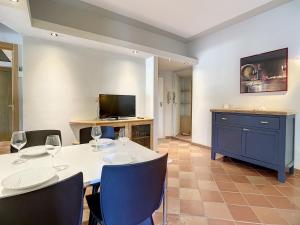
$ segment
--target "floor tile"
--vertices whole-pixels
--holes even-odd
[[[250,207],[246,206],[240,206],[232,205],[228,205],[228,207],[233,217],[236,221],[249,222],[259,223],[260,222],[256,215],[255,214]]]
[[[265,177],[261,176],[247,176],[247,178],[252,184],[259,185],[259,184],[263,185],[270,184],[270,183]]]
[[[255,186],[253,184],[237,183],[235,184],[237,188],[240,191],[238,192],[245,193],[260,194],[261,194],[261,190],[260,192],[259,189]]]
[[[179,194],[180,199],[187,200],[201,200],[200,194],[198,189],[181,188],[180,187]]]
[[[261,222],[265,224],[273,224],[288,225],[288,223],[284,218],[279,215],[276,209],[267,208],[259,207],[252,207],[252,209]]]
[[[265,195],[278,196],[282,196],[284,195],[273,186],[267,185],[256,185],[256,187],[259,191],[260,190],[261,193]]]
[[[243,195],[250,206],[259,206],[264,207],[273,208],[272,204],[264,197],[264,195],[249,194],[245,194]]]
[[[216,182],[232,182],[232,180],[230,176],[225,174],[213,174],[212,176]]]
[[[197,180],[191,179],[180,179],[179,182],[179,186],[182,188],[192,188],[196,189],[198,187],[197,182]]]
[[[179,180],[180,179],[176,178],[169,177],[168,180],[168,187],[177,187],[178,189],[179,185]]]
[[[300,225],[300,211],[296,210],[277,210],[277,211],[281,217],[282,217],[291,225]]]
[[[216,182],[218,187],[221,191],[237,192],[239,192],[237,188],[234,183],[220,182]]]
[[[209,218],[207,222],[208,222],[208,225],[235,225],[234,221],[225,220],[217,219],[211,219]]]
[[[224,200],[227,204],[238,205],[247,205],[247,203],[244,198],[240,193],[226,192],[222,192],[222,193]]]
[[[206,218],[203,217],[193,216],[184,215],[180,217],[180,221],[182,225],[207,225],[207,221]]]
[[[230,176],[233,181],[233,182],[240,183],[250,183],[250,182],[247,178],[246,176],[234,175],[230,175]]]
[[[201,201],[202,200],[204,202],[224,202],[222,197],[220,193],[221,192],[216,191],[202,190],[200,190]]]
[[[295,209],[297,208],[295,204],[290,201],[287,197],[280,197],[270,196],[266,196],[266,197],[271,203],[274,207],[281,209]]]
[[[227,220],[231,220],[233,219],[231,214],[226,204],[222,203],[220,203],[204,202],[204,208],[205,216],[208,218],[223,219]]]
[[[176,198],[168,198],[168,213],[173,214],[180,214],[180,200]]]
[[[198,180],[198,186],[199,190],[205,190],[218,191],[219,189],[215,182],[214,181]]]
[[[196,174],[193,172],[180,171],[179,174],[179,179],[191,179],[195,180],[196,178]]]
[[[300,197],[300,189],[298,189],[294,187],[276,187],[279,192],[280,192],[284,195],[290,197]]]
[[[179,188],[173,187],[168,187],[167,193],[168,195],[168,197],[179,198]]]
[[[202,202],[201,201],[189,200],[180,200],[180,212],[181,214],[185,214],[197,216],[204,216],[204,207]]]

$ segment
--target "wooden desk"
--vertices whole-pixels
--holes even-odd
[[[151,118],[137,119],[139,118],[132,118],[134,119],[120,120],[76,120],[70,121],[70,125],[73,126],[78,126],[85,127],[97,125],[104,126],[111,126],[116,128],[120,128],[124,127],[127,135],[130,139],[131,140],[135,142],[151,149],[153,149],[153,119]],[[118,136],[118,133],[116,133],[116,136]]]

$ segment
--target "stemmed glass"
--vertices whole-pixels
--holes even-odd
[[[91,135],[95,141],[96,150],[98,147],[98,142],[102,135],[102,131],[101,126],[93,126],[91,131]]]
[[[121,128],[119,132],[119,139],[123,145],[124,147],[125,145],[128,141],[128,138],[126,134],[125,128]]]
[[[54,169],[58,169],[57,168],[54,164],[54,157],[61,149],[61,144],[60,137],[57,135],[50,135],[46,137],[45,148],[48,154],[49,153],[51,156],[51,160],[52,166]]]
[[[23,131],[15,131],[17,132],[13,132],[11,139],[11,144],[14,148],[18,150],[17,157],[17,159],[13,161],[13,164],[18,164],[26,162],[26,160],[21,158],[21,154],[20,153],[21,149],[25,146],[27,142],[26,133]]]

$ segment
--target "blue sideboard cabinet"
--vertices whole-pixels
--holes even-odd
[[[211,157],[214,161],[217,153],[251,163],[278,171],[278,180],[281,182],[285,182],[286,176],[284,171],[288,168],[290,173],[294,173],[294,150],[295,114],[286,112],[276,112],[240,110],[219,110],[215,109],[210,111],[212,112],[212,148]]]

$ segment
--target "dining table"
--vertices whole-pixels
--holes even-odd
[[[129,154],[132,158],[132,163],[136,163],[143,162],[155,159],[162,155],[157,152],[149,149],[130,140],[125,143],[115,139],[111,145],[96,147],[89,144],[82,144],[66,146],[61,147],[61,150],[57,153],[52,161],[51,156],[47,153],[34,157],[20,156],[27,159],[25,163],[19,164],[15,164],[13,163],[16,158],[17,153],[0,155],[0,198],[2,198],[20,194],[42,188],[65,179],[79,172],[83,172],[83,177],[84,187],[88,187],[101,182],[101,172],[104,165],[114,164],[114,162],[109,162],[105,159],[110,155],[120,153]],[[38,186],[30,188],[18,190],[6,189],[2,187],[2,181],[7,177],[11,175],[31,168],[36,169],[47,167],[52,167],[53,160],[56,165],[64,165],[67,167],[61,170],[57,170],[54,178]],[[167,199],[166,195],[167,187],[167,178],[164,186],[163,209],[163,224],[167,225]],[[19,151],[21,155],[23,150]]]

